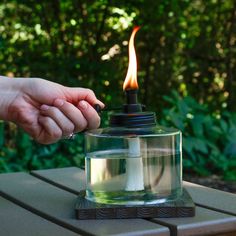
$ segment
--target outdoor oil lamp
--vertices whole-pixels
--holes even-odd
[[[143,111],[143,106],[138,101],[137,65],[134,44],[134,37],[139,28],[135,27],[132,33],[129,43],[129,65],[123,88],[125,92],[126,100],[121,112],[113,113],[110,117],[110,126],[105,128],[87,131],[85,135],[86,147],[86,191],[82,191],[79,196],[76,208],[77,219],[112,218],[130,218],[194,216],[194,205],[189,194],[182,188],[182,139],[180,130],[158,126],[154,112]]]

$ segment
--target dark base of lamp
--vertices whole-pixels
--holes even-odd
[[[173,201],[167,203],[163,203],[147,205],[121,205],[105,204],[101,204],[90,201],[85,198],[85,191],[81,191],[78,198],[75,209],[76,211],[76,218],[81,220],[90,219],[116,219],[139,218],[152,218],[156,217],[160,218],[181,217],[191,217],[195,215],[195,205],[191,197],[185,189],[184,189],[181,197]]]

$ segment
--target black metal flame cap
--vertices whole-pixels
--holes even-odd
[[[149,112],[143,111],[143,106],[137,102],[137,90],[127,90],[126,93],[127,103],[123,105],[123,112],[117,113],[112,114],[110,117],[110,126],[113,127],[137,128],[141,128],[150,127],[156,126],[157,122],[156,121],[156,114],[153,112]]]
[[[156,116],[154,112],[141,112],[137,113],[116,113],[110,116],[110,126],[113,127],[119,127],[134,128],[138,128],[155,126],[156,124]]]

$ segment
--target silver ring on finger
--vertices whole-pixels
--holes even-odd
[[[75,135],[76,134],[72,133],[70,134],[65,138],[70,140],[74,139]]]

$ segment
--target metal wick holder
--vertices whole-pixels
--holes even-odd
[[[137,94],[138,90],[127,90],[126,93],[127,103],[123,105],[123,112],[121,113],[116,113],[110,116],[110,126],[113,127],[121,127],[134,128],[151,127],[156,125],[156,117],[154,112],[144,112],[142,111],[144,106],[138,103]]]
[[[175,129],[159,126],[156,121],[156,116],[154,112],[143,111],[144,106],[138,103],[137,94],[137,90],[128,90],[126,93],[127,102],[123,106],[123,112],[113,113],[110,117],[110,126],[102,129],[91,130],[86,132],[85,139],[86,157],[85,161],[86,167],[86,190],[80,192],[76,206],[76,217],[79,219],[100,219],[123,218],[141,218],[164,217],[187,217],[195,215],[195,206],[189,194],[182,186],[182,139],[181,132]]]

